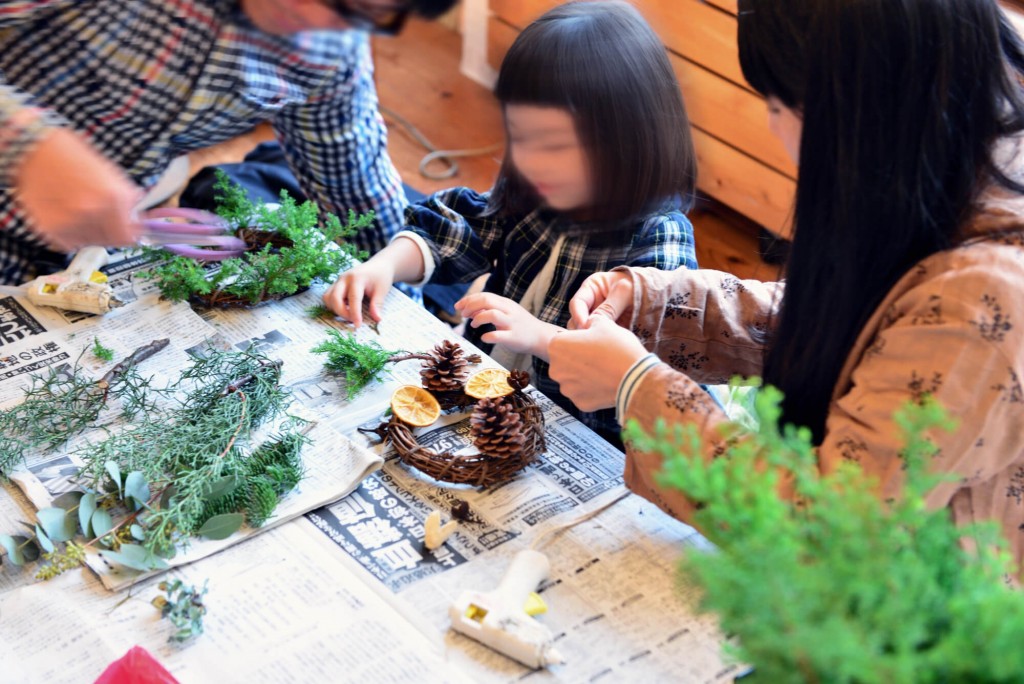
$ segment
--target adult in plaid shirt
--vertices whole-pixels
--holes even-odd
[[[133,206],[175,156],[237,136],[263,120],[272,125],[304,190],[327,211],[376,211],[377,227],[356,239],[362,248],[377,252],[401,224],[406,201],[400,180],[389,158],[373,80],[368,31],[397,32],[409,12],[435,17],[455,3],[447,0],[0,0],[0,237],[0,283],[21,283],[41,262],[63,260],[61,253],[89,244],[121,246],[137,242],[139,226],[131,220]]]

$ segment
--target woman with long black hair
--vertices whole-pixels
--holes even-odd
[[[784,283],[742,282],[724,273],[704,271],[662,273],[624,268],[591,277],[570,304],[578,331],[560,334],[550,344],[551,375],[582,409],[616,405],[621,421],[635,419],[650,429],[658,418],[701,425],[710,454],[722,444],[717,427],[726,417],[696,384],[726,381],[731,375],[759,375],[785,392],[783,421],[811,428],[823,470],[852,459],[879,480],[882,497],[897,496],[901,483],[900,439],[892,414],[906,403],[930,394],[960,421],[955,432],[939,435],[935,468],[959,476],[932,491],[929,504],[949,507],[958,523],[991,518],[1001,522],[1019,563],[1024,549],[1024,185],[1024,105],[1022,44],[993,0],[739,0],[739,45],[742,68],[750,84],[767,98],[772,128],[799,164],[794,240]],[[681,518],[690,514],[683,496],[657,487],[658,457],[630,450],[625,475],[631,487]]]

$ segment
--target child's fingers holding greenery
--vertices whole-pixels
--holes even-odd
[[[631,276],[625,271],[616,271],[593,274],[587,278],[569,302],[570,318],[569,329],[587,329],[594,314],[608,318],[614,322],[633,304],[633,286]]]
[[[475,328],[487,324],[493,325],[497,329],[480,336],[483,342],[500,345],[515,352],[532,354],[543,359],[547,359],[547,348],[550,338],[562,330],[557,326],[541,321],[513,300],[490,293],[479,293],[465,297],[454,305],[463,317],[472,320],[471,326]]]

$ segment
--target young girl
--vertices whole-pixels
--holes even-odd
[[[592,277],[572,301],[573,318],[584,330],[558,335],[550,345],[552,375],[566,394],[584,408],[617,405],[623,420],[635,419],[650,432],[659,418],[698,425],[711,454],[724,443],[718,428],[726,418],[696,386],[738,375],[759,375],[785,392],[783,421],[811,429],[825,472],[850,459],[878,481],[881,497],[899,497],[902,485],[902,443],[892,415],[902,407],[929,394],[960,423],[954,432],[935,432],[934,470],[952,475],[928,495],[931,506],[948,508],[956,522],[1000,521],[1018,563],[1024,560],[1024,143],[1024,53],[1019,39],[993,0],[739,0],[739,47],[744,76],[767,97],[772,127],[799,164],[795,235],[785,284],[743,281],[712,271],[663,273],[630,268]],[[679,517],[688,518],[693,511],[683,496],[658,487],[659,457],[630,450],[626,460],[626,483]],[[702,356],[699,368],[677,361]],[[674,369],[647,351],[674,362]]]
[[[481,194],[462,187],[441,192],[407,210],[408,228],[370,260],[341,275],[324,296],[325,305],[359,326],[364,296],[369,298],[370,317],[380,320],[379,305],[394,282],[465,283],[489,272],[485,293],[464,298],[456,307],[473,322],[467,336],[476,343],[497,344],[496,350],[508,366],[532,365],[529,356],[517,360],[514,353],[532,354],[533,383],[605,437],[617,442],[618,428],[610,411],[582,415],[563,399],[547,374],[546,342],[568,322],[568,300],[589,274],[624,264],[665,269],[696,268],[691,225],[684,214],[693,202],[695,159],[682,97],[663,45],[636,10],[624,2],[578,2],[556,7],[524,30],[511,47],[501,67],[495,93],[504,108],[508,150],[493,191]]]

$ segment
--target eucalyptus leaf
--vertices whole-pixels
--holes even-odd
[[[70,492],[65,492],[53,500],[51,504],[54,507],[61,508],[65,510],[70,510],[78,506],[85,493],[81,491],[72,491]]]
[[[136,540],[143,541],[145,540],[145,532],[142,526],[137,524],[132,524],[130,527],[130,533]]]
[[[37,515],[40,525],[50,539],[55,542],[64,542],[73,539],[77,528],[77,522],[74,516],[69,514],[65,510],[60,508],[51,507],[39,510]]]
[[[117,463],[113,461],[107,461],[105,464],[105,468],[115,486],[118,496],[122,498],[121,489],[122,483],[120,469]]]
[[[124,487],[124,497],[134,499],[137,505],[136,509],[146,505],[150,497],[150,489],[142,472],[138,471],[132,471],[127,476]]]
[[[113,527],[113,522],[111,514],[106,509],[97,509],[93,514],[91,521],[94,537],[102,537],[108,533]]]
[[[168,564],[163,560],[148,551],[142,546],[131,544],[122,544],[119,551],[105,551],[101,553],[102,557],[108,560],[136,570],[145,571],[169,568]]]
[[[244,515],[240,513],[228,513],[212,517],[198,530],[197,535],[213,540],[220,540],[228,537],[235,532],[240,529],[244,521]]]
[[[53,543],[47,536],[43,530],[39,525],[36,525],[35,530],[36,541],[46,553],[53,553],[55,548]]]
[[[23,536],[0,535],[0,544],[6,549],[8,557],[13,564],[18,565],[22,565],[27,562],[21,546],[28,538]]]
[[[81,530],[83,535],[88,538],[92,538],[92,517],[97,508],[97,498],[96,494],[91,492],[84,495],[79,503],[78,513]]]
[[[234,475],[229,475],[213,481],[206,487],[203,493],[204,499],[209,502],[214,502],[234,492],[239,487],[240,479]]]

